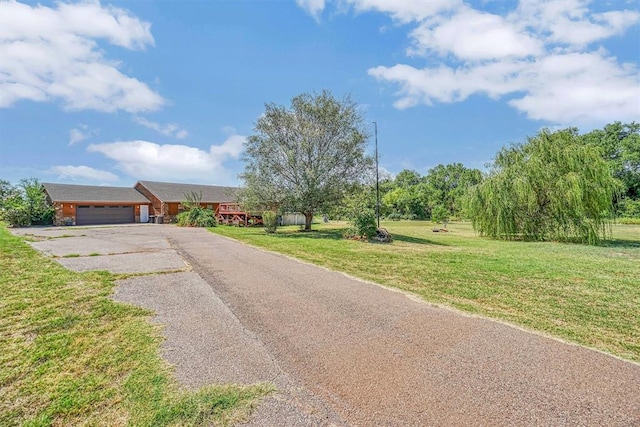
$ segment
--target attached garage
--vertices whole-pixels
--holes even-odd
[[[54,225],[89,225],[122,224],[149,221],[149,214],[150,200],[133,188],[101,186],[91,186],[49,183],[43,183],[49,202],[55,207]]]
[[[134,206],[108,205],[78,205],[76,212],[76,224],[79,225],[117,224],[135,223]]]

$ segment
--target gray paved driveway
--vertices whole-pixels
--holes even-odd
[[[377,425],[392,426],[447,425],[571,425],[640,426],[640,365],[488,320],[429,305],[399,293],[277,255],[260,251],[198,229],[182,229],[171,226],[85,228],[80,236],[57,239],[48,249],[64,252],[59,241],[67,241],[76,248],[103,240],[127,253],[157,255],[167,252],[183,259],[185,272],[139,277],[122,283],[115,298],[153,308],[158,314],[156,320],[166,325],[165,356],[176,365],[176,375],[186,385],[197,386],[211,382],[237,382],[274,381],[281,390],[257,409],[249,425]],[[123,268],[116,254],[103,256],[106,264],[113,257],[115,268]],[[33,244],[46,250],[47,240]],[[60,258],[86,261],[92,257]],[[150,272],[163,267],[148,264]]]

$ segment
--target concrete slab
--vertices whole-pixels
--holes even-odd
[[[117,273],[144,273],[159,272],[185,269],[189,266],[174,251],[168,250],[166,251],[139,253],[135,253],[101,256],[93,256],[66,258],[57,258],[56,260],[65,267],[71,270],[81,272],[95,270],[105,270]]]
[[[164,334],[167,338],[162,347],[163,356],[176,367],[177,378],[184,384],[194,388],[214,383],[236,383],[249,384],[272,380],[281,372],[260,341],[243,327],[235,316],[214,293],[211,287],[195,273],[188,272],[135,278],[120,281],[113,299],[151,309],[157,313],[154,320],[164,325]]]
[[[79,236],[85,235],[86,230],[81,228],[73,227],[37,227],[16,228],[9,229],[14,235],[23,236],[30,236],[38,238],[55,238]]]
[[[32,246],[50,256],[56,256],[60,257],[72,254],[82,255],[97,254],[103,255],[129,253],[130,252],[142,252],[145,248],[139,245],[134,245],[86,236],[77,236],[79,237],[57,238],[34,242],[31,243]]]

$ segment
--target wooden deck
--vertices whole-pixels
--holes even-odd
[[[215,213],[216,218],[219,224],[243,226],[263,225],[262,215],[244,211],[238,203],[221,203]]]

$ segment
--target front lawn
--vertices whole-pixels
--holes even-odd
[[[227,425],[243,417],[256,400],[271,390],[270,385],[240,386],[211,386],[192,392],[181,389],[172,377],[170,367],[159,357],[159,347],[162,339],[160,329],[149,322],[152,312],[110,300],[114,285],[114,276],[105,272],[74,273],[38,253],[18,238],[12,236],[0,222],[0,426],[95,425],[112,426]]]
[[[464,311],[498,319],[608,352],[640,363],[640,225],[615,225],[613,239],[597,247],[582,245],[547,242],[506,242],[477,237],[468,223],[451,223],[448,233],[432,233],[433,224],[419,221],[382,222],[396,239],[392,244],[366,243],[341,239],[344,223],[314,225],[317,231],[306,233],[300,232],[297,227],[286,227],[271,235],[258,228],[214,227],[212,232],[349,274],[357,277],[418,294],[428,301],[451,306]]]

